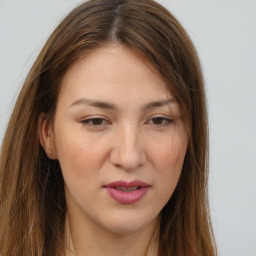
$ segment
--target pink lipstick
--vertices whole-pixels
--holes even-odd
[[[150,185],[141,181],[137,180],[135,180],[131,182],[121,181],[116,181],[108,184],[104,186],[104,187],[112,198],[116,200],[118,202],[122,204],[131,204],[135,203],[141,199],[147,192],[150,187]]]

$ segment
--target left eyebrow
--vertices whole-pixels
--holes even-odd
[[[160,107],[171,104],[176,102],[178,101],[174,98],[170,98],[172,99],[169,99],[161,101],[157,101],[151,102],[142,106],[142,109],[143,111],[158,107]]]

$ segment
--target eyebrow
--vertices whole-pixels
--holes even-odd
[[[91,106],[99,108],[113,110],[117,111],[118,109],[116,105],[114,104],[102,101],[94,100],[83,98],[76,100],[69,106],[71,107],[79,105],[84,105]],[[178,101],[174,98],[171,98],[171,99],[156,101],[151,102],[144,105],[141,108],[142,111],[148,110],[156,107],[160,107],[171,104],[176,102]]]

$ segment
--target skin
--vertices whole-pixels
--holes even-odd
[[[171,196],[177,184],[181,171],[188,144],[188,137],[180,112],[179,105],[167,88],[165,83],[150,64],[122,45],[108,45],[94,51],[74,63],[68,70],[62,80],[55,116],[53,123],[49,123],[46,114],[42,113],[40,117],[40,141],[46,152],[50,158],[59,160],[64,178],[67,207],[66,234],[66,246],[70,255],[132,255],[136,256],[149,255],[156,255],[159,226],[159,213]],[[117,180],[131,181],[140,180],[150,185],[146,195],[134,204],[122,204],[113,199],[104,189],[104,185]],[[114,109],[101,105],[91,104],[91,100],[99,101],[114,105]],[[160,106],[155,105],[145,108],[149,103],[168,100],[169,102]],[[90,99],[89,103],[83,99]]]

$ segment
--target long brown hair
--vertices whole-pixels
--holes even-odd
[[[110,43],[118,43],[126,46],[152,63],[156,69],[161,75],[180,104],[189,135],[189,144],[181,176],[176,189],[171,198],[161,212],[159,255],[164,256],[213,256],[217,254],[209,213],[207,188],[208,170],[208,139],[207,116],[203,78],[197,54],[187,34],[175,17],[159,4],[151,0],[90,0],[77,7],[62,21],[49,38],[32,67],[21,90],[8,125],[1,149],[0,168],[0,255],[7,256],[33,256],[37,255],[54,256],[64,254],[64,222],[66,211],[64,192],[64,183],[58,161],[50,160],[40,145],[37,132],[39,115],[43,112],[54,118],[54,113],[57,101],[60,81],[66,71],[74,61],[100,46]]]

